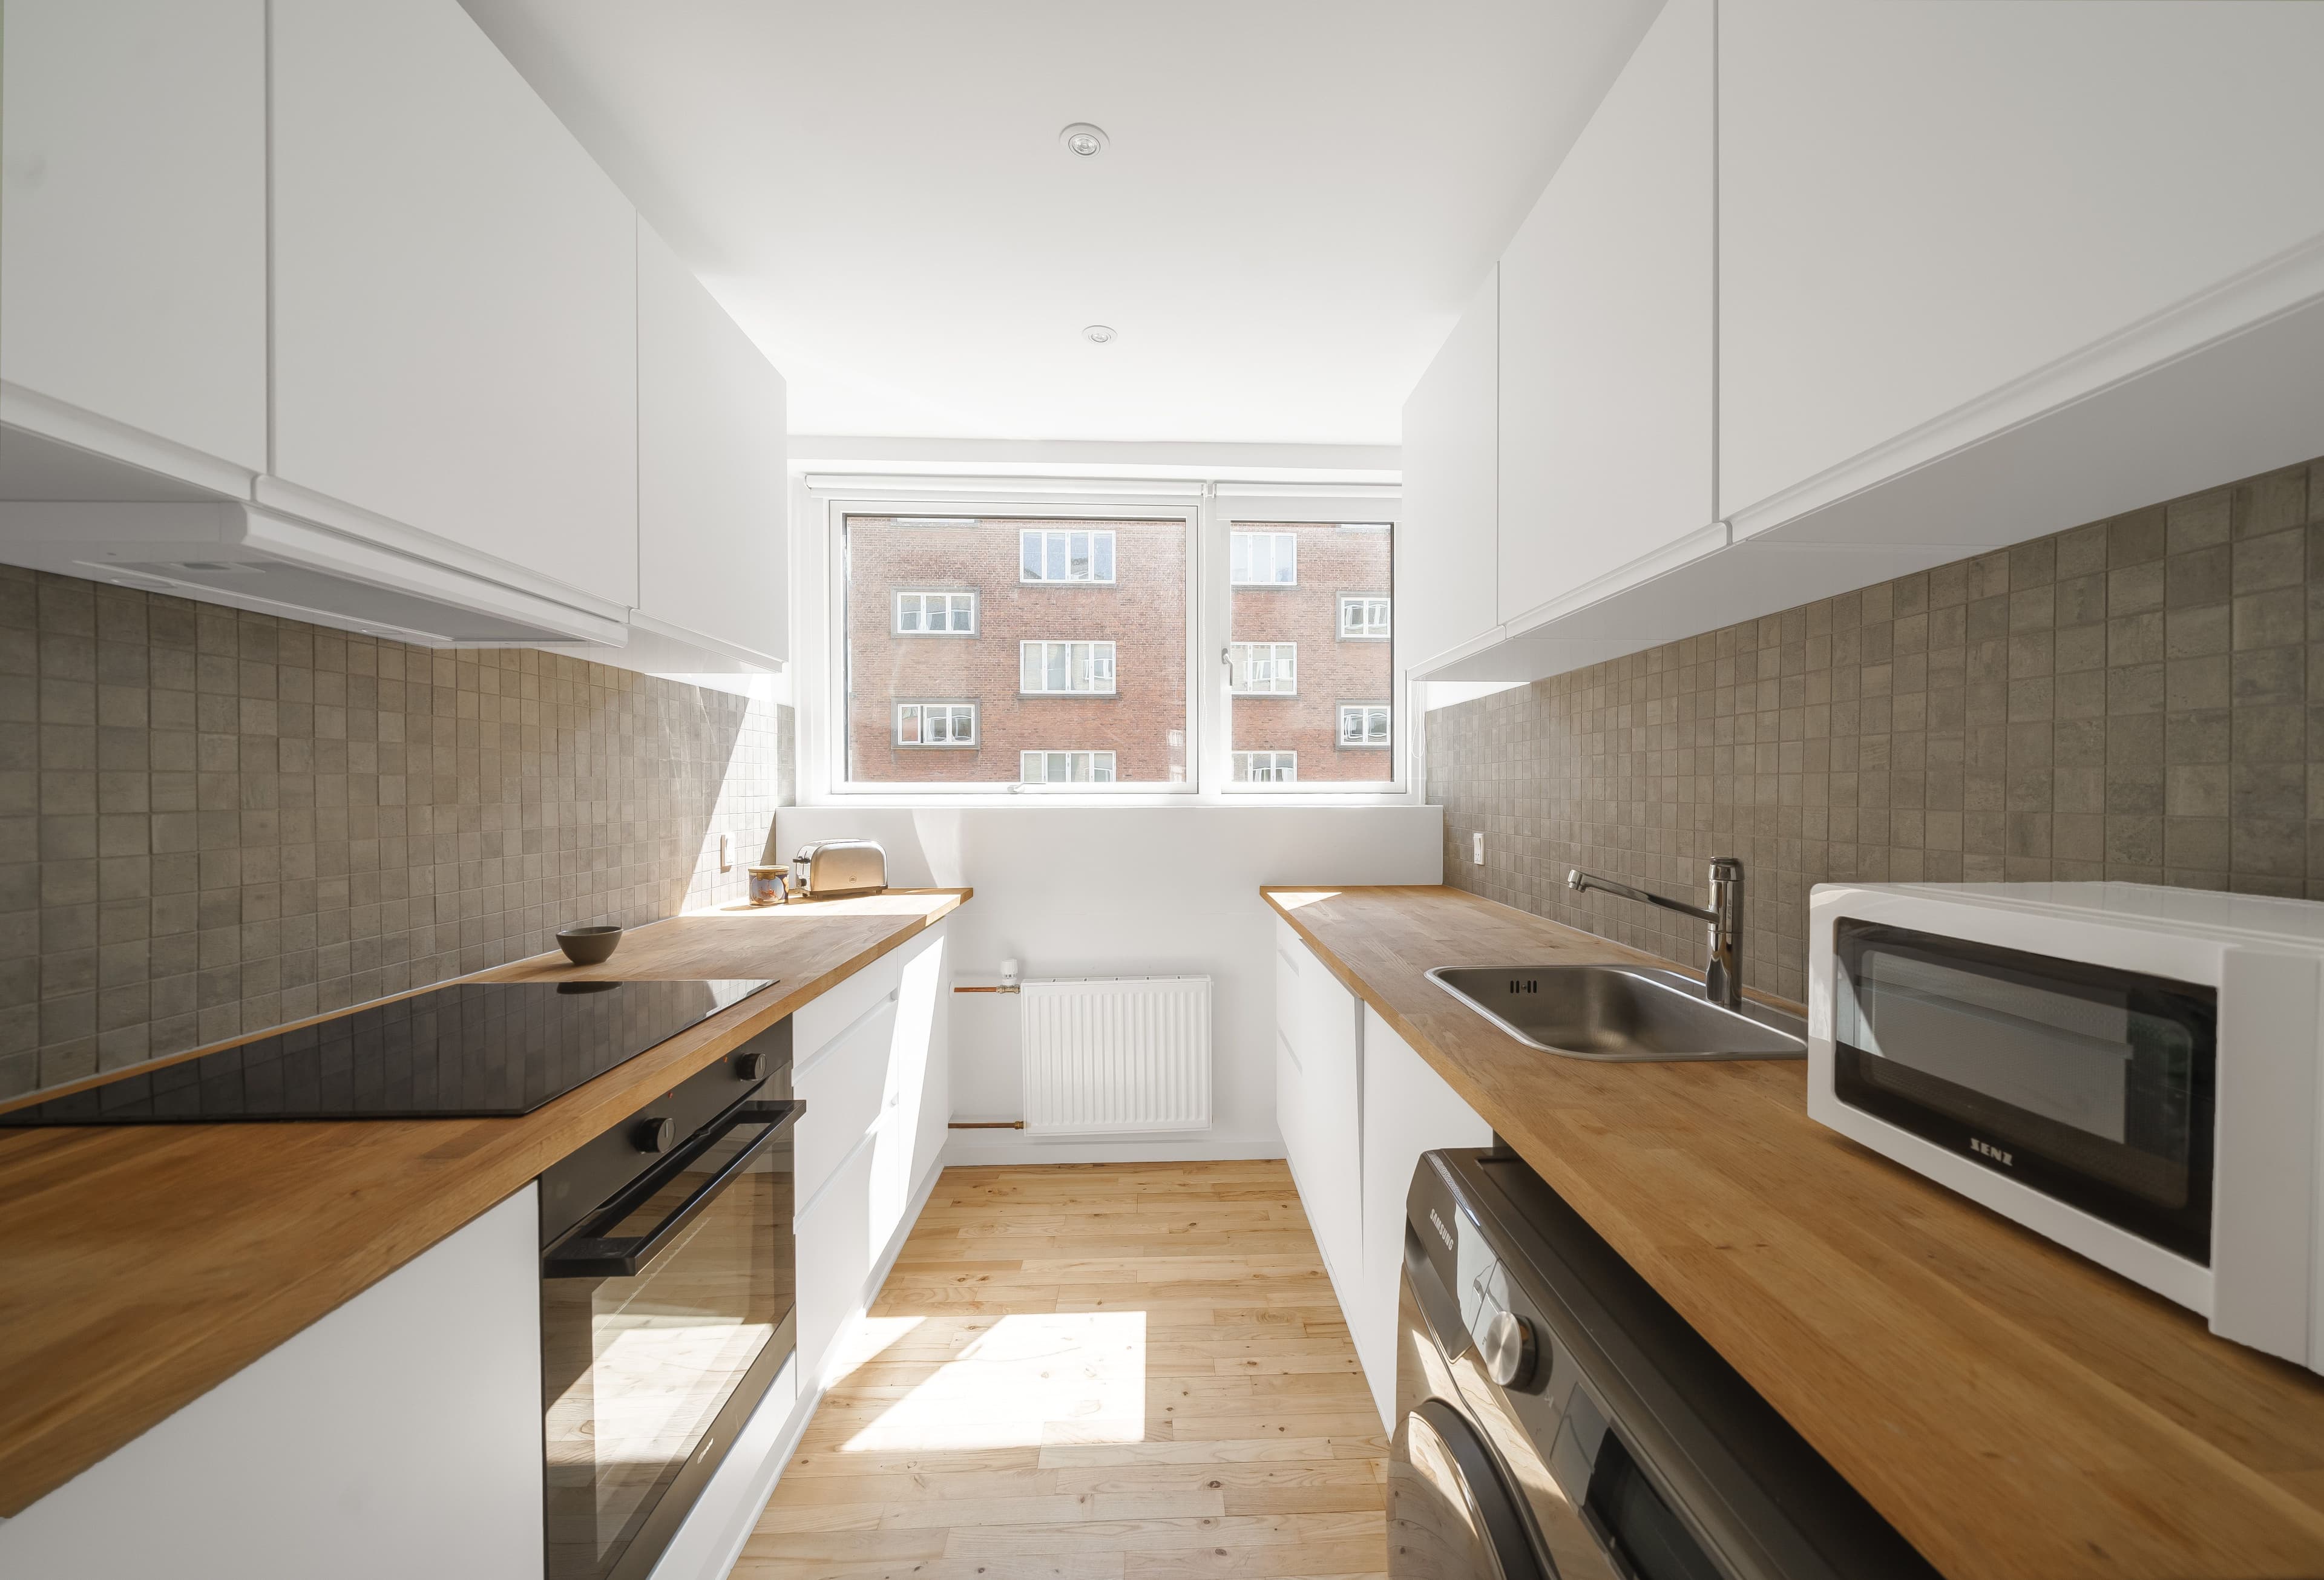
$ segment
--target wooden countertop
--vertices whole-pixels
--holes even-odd
[[[697,1070],[957,908],[973,890],[903,891],[768,908],[707,910],[634,930],[605,965],[579,969],[549,954],[475,975],[478,980],[774,978],[776,984],[521,1118],[54,1128],[0,1134],[0,1516],[13,1515],[467,1223],[643,1101]]]
[[[1642,961],[1651,957],[1448,887],[1261,890],[1277,912],[1936,1566],[1959,1580],[2102,1575],[2111,1580],[2217,1580],[2324,1575],[2324,1379],[2210,1336],[2200,1318],[1847,1141],[1807,1117],[1803,1061],[1606,1064],[1541,1054],[1509,1039],[1424,978],[1436,965]]]

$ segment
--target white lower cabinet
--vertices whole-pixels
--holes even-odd
[[[1439,1148],[1483,1147],[1491,1144],[1491,1127],[1367,1004],[1363,1033],[1364,1116],[1362,1140],[1363,1269],[1352,1303],[1342,1294],[1352,1340],[1385,1424],[1393,1422],[1398,1281],[1403,1264],[1406,1196],[1421,1153]]]
[[[1277,1118],[1293,1176],[1384,1424],[1392,1419],[1398,1280],[1402,1269],[1406,1199],[1418,1159],[1428,1149],[1489,1145],[1491,1128],[1373,1009],[1352,994],[1288,928],[1278,923]]]
[[[798,1336],[802,1394],[820,1387],[832,1342],[875,1293],[871,1280],[908,1228],[911,1199],[936,1163],[950,1115],[943,1006],[945,977],[945,932],[941,923],[838,985],[794,1015],[794,1094],[807,1105],[796,1130]]]
[[[543,1570],[538,1191],[530,1185],[0,1526],[0,1575],[42,1580],[308,1580],[328,1575],[336,1580],[538,1580]]]

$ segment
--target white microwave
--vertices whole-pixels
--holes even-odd
[[[2324,904],[2119,883],[1821,885],[1811,892],[1808,1112],[1821,1124],[2198,1312],[2218,1335],[2324,1372],[2324,1220],[2318,1167],[2324,1037]]]

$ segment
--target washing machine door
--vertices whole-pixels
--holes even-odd
[[[1388,1480],[1388,1575],[1395,1580],[1556,1580],[1536,1555],[1517,1500],[1474,1428],[1458,1410],[1441,1398],[1430,1398],[1407,1413],[1399,1426]]]

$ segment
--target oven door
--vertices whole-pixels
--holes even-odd
[[[1832,1089],[1837,1099],[2200,1263],[2209,1263],[2217,1046],[2215,988],[1842,916],[1833,926]]]
[[[542,1325],[547,1574],[549,1580],[632,1580],[650,1572],[735,1436],[794,1349],[793,1125],[802,1104],[745,1101],[720,1116],[560,1237],[542,1256]]]

